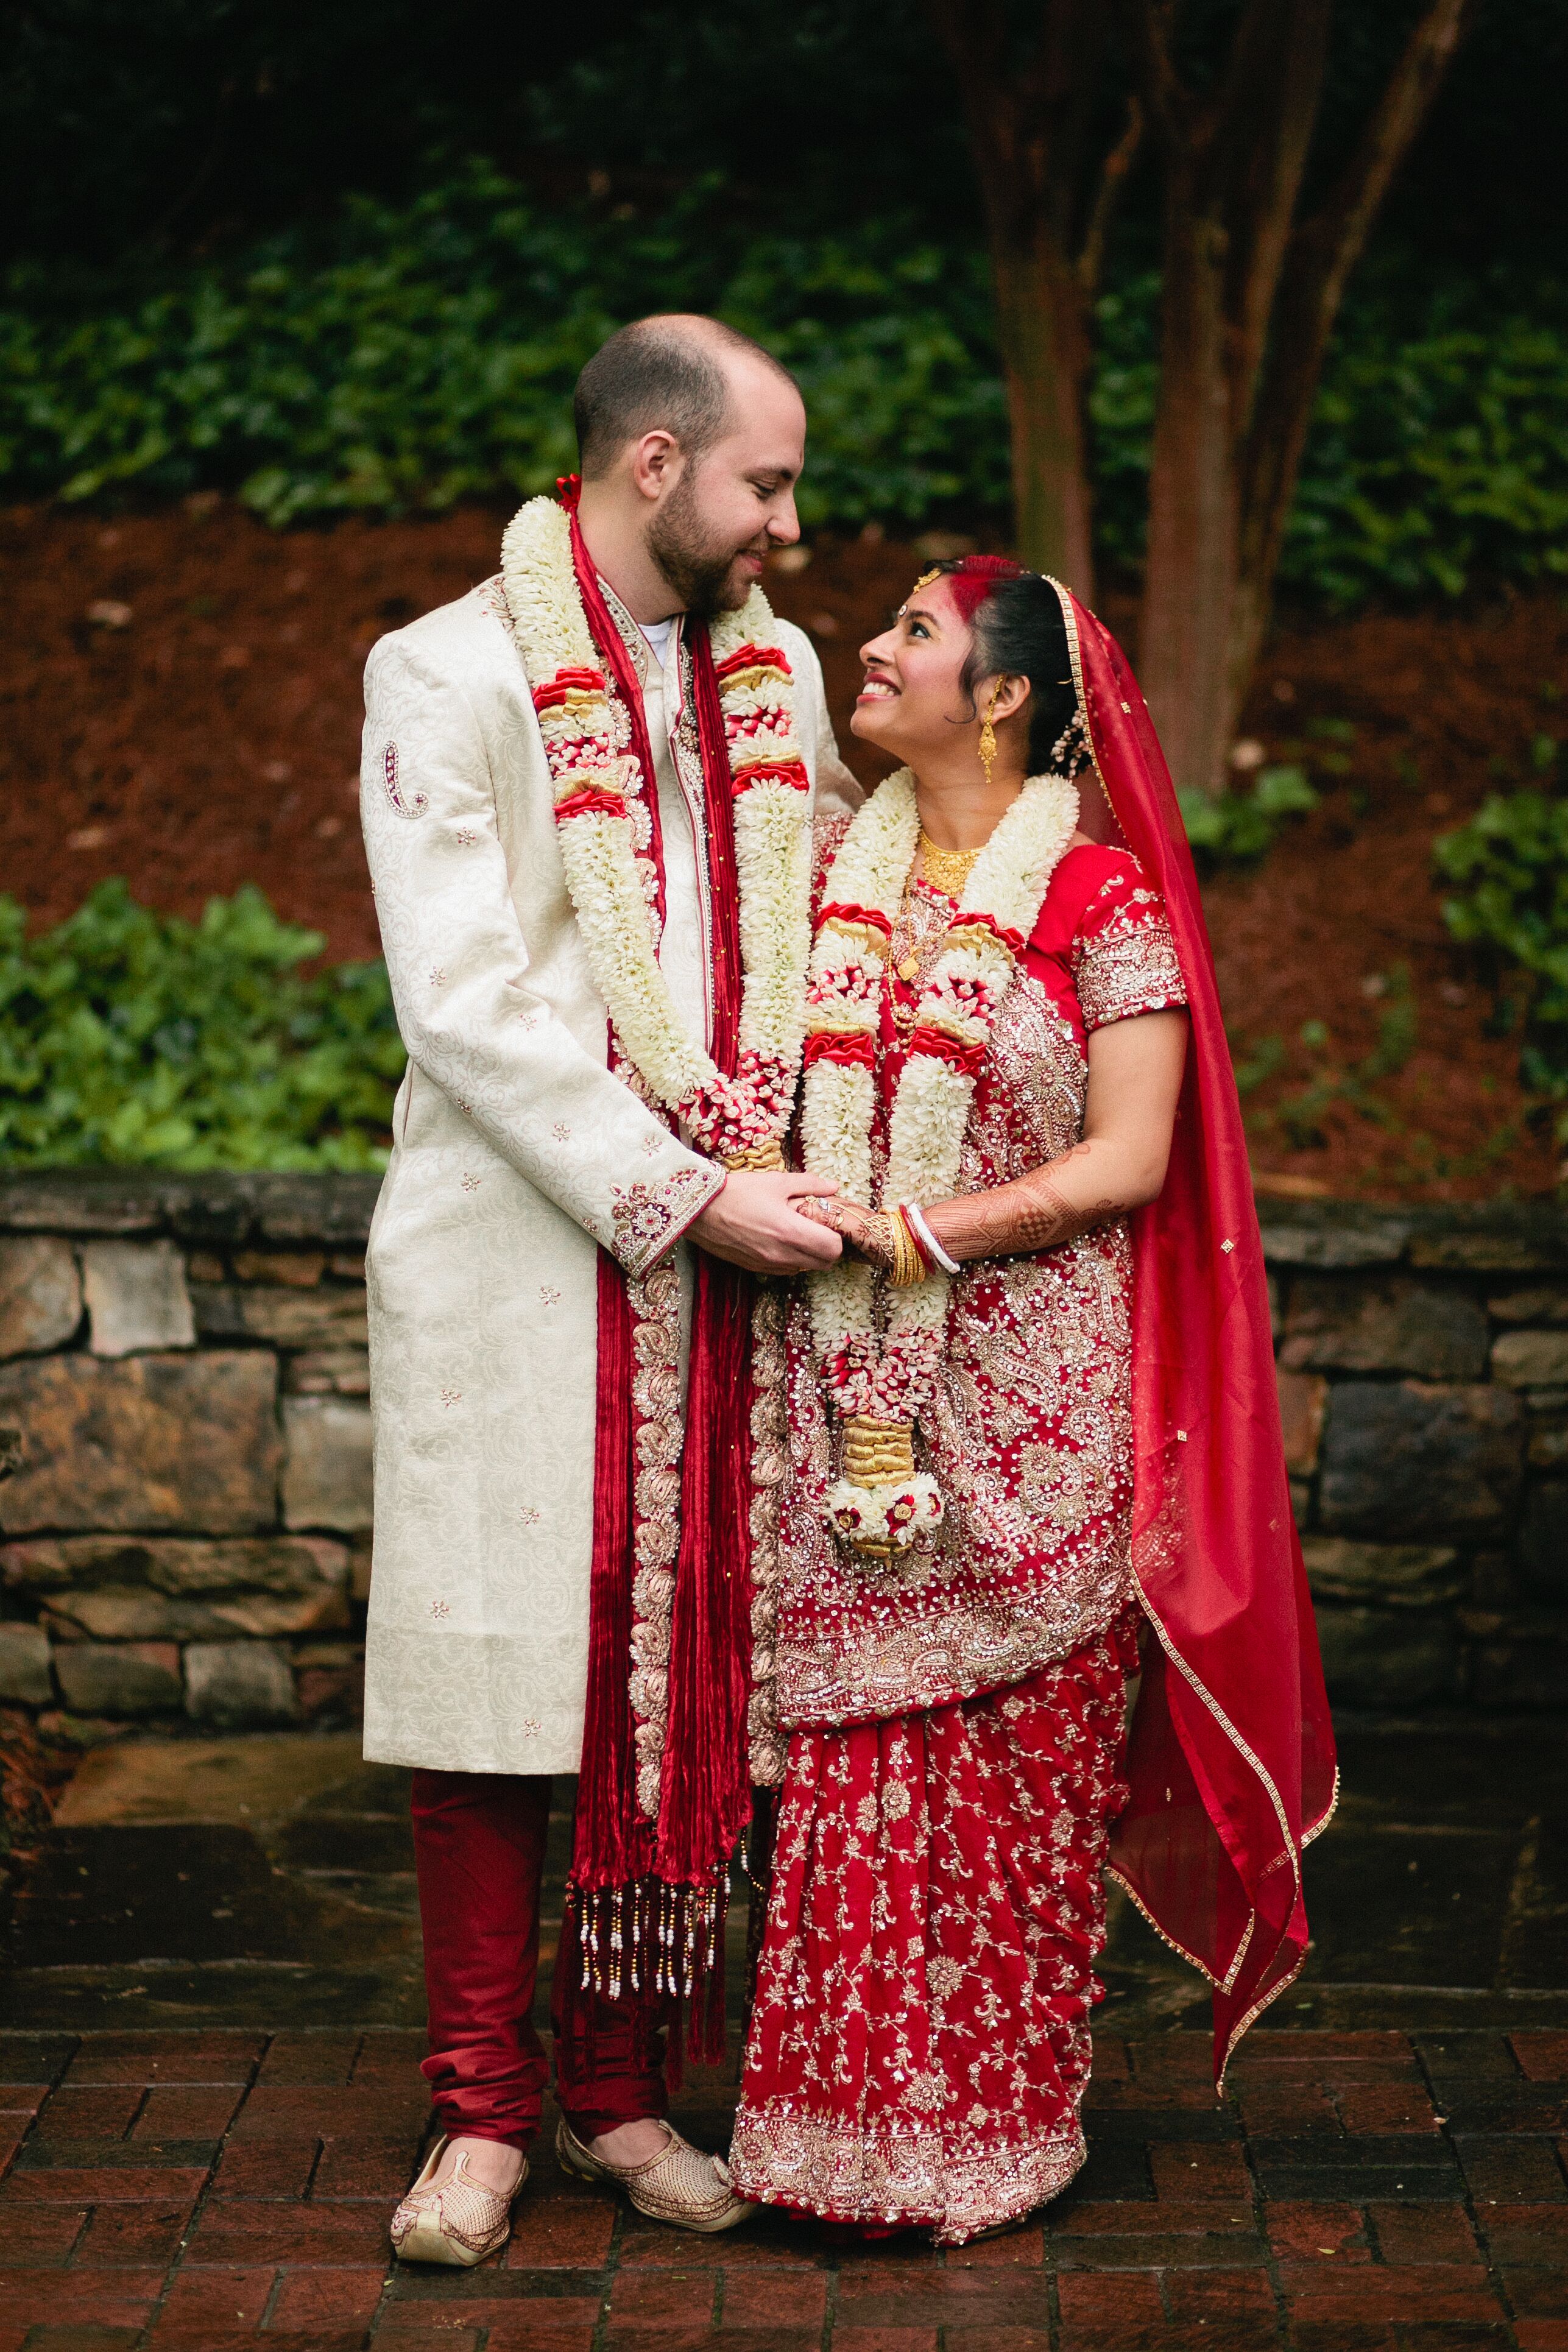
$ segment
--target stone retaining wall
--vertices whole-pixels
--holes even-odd
[[[209,1727],[352,1720],[356,1714],[372,1516],[363,1255],[374,1179],[90,1174],[0,1179],[0,1699],[77,1718]],[[1568,1215],[1532,1208],[1390,1211],[1354,1204],[1263,1202],[1289,1455],[1332,1694],[1363,1708],[1568,1706]]]

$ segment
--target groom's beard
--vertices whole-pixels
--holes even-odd
[[[703,620],[742,606],[752,583],[731,578],[737,560],[743,552],[766,553],[766,533],[738,547],[731,543],[719,545],[702,530],[689,478],[684,478],[647,530],[647,546],[657,565],[687,613]]]

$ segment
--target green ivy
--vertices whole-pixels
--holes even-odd
[[[1559,1125],[1560,1139],[1568,1143],[1568,795],[1559,789],[1528,789],[1489,797],[1471,822],[1436,838],[1432,851],[1437,874],[1454,888],[1443,900],[1443,915],[1453,938],[1479,950],[1493,971],[1500,1025],[1521,1032],[1521,1076],[1529,1090],[1565,1106]],[[1546,769],[1558,758],[1555,740],[1542,735],[1532,748],[1532,763]]]
[[[1303,767],[1292,764],[1263,768],[1251,793],[1233,790],[1213,796],[1190,787],[1177,792],[1187,836],[1201,869],[1226,864],[1249,864],[1260,860],[1271,846],[1281,824],[1288,816],[1310,813],[1320,800]]]
[[[279,921],[262,893],[246,886],[230,899],[214,898],[195,924],[137,906],[121,880],[102,883],[68,920],[29,940],[21,907],[0,898],[0,1166],[145,1164],[188,1171],[211,1168],[374,1171],[384,1166],[393,1096],[405,1062],[384,967],[378,962],[343,964],[306,977],[299,968],[321,953],[320,934]]]
[[[570,389],[583,362],[616,324],[653,307],[708,309],[756,333],[799,374],[813,431],[801,506],[808,528],[883,520],[906,527],[942,514],[1005,516],[1009,495],[1006,406],[997,372],[988,265],[975,243],[941,240],[915,214],[872,215],[841,236],[758,233],[721,177],[700,179],[656,212],[546,205],[490,164],[474,162],[400,205],[365,197],[216,261],[151,274],[132,295],[119,278],[72,278],[53,264],[17,263],[0,280],[0,483],[5,497],[92,499],[221,487],[277,525],[350,511],[389,512],[538,492],[571,466]],[[1377,593],[1457,595],[1480,576],[1534,578],[1568,569],[1568,284],[1413,273],[1393,257],[1354,284],[1327,368],[1281,568],[1285,584],[1342,606]],[[1158,278],[1133,270],[1100,300],[1091,418],[1100,542],[1113,565],[1138,566],[1157,382]]]

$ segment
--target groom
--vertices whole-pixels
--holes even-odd
[[[539,2116],[547,2063],[531,2020],[551,1775],[580,1772],[576,1840],[552,1997],[563,2161],[584,2176],[623,2183],[640,2210],[708,2232],[743,2217],[721,2163],[689,2147],[664,2121],[663,2032],[687,2011],[721,2016],[722,1885],[746,1801],[748,1273],[791,1274],[837,1258],[838,1236],[796,1213],[801,1199],[833,1189],[782,1165],[800,1051],[809,811],[860,797],[836,751],[816,656],[801,631],[772,616],[757,585],[769,553],[794,541],[805,417],[795,383],[759,346],[713,320],[671,314],[624,328],[586,365],[575,389],[582,490],[525,506],[507,533],[500,576],[378,643],[367,668],[362,816],[386,958],[408,1061],[368,1254],[376,1530],[366,1659],[366,1757],[411,1767],[438,2147],[392,2223],[403,2258],[470,2264],[503,2243]]]

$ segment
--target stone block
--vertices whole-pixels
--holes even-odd
[[[1557,1479],[1535,1483],[1527,1496],[1519,1538],[1518,1556],[1521,1582],[1528,1592],[1543,1601],[1568,1604],[1568,1480]],[[1564,1687],[1564,1703],[1568,1703],[1568,1687]]]
[[[7,1622],[0,1622],[0,1702],[47,1706],[53,1702],[54,1693],[50,1676],[50,1646],[46,1632],[37,1625]]]
[[[289,1528],[317,1528],[350,1533],[371,1528],[373,1513],[372,1419],[368,1406],[336,1397],[310,1396],[286,1398],[283,1406],[287,1451],[283,1479],[284,1520]]]
[[[1409,1381],[1390,1383],[1345,1380],[1331,1390],[1321,1460],[1319,1514],[1325,1532],[1408,1541],[1450,1541],[1459,1535],[1481,1540],[1500,1531],[1517,1499],[1522,1474],[1524,1420],[1521,1401],[1504,1390],[1487,1385],[1441,1386]]]
[[[1518,1598],[1518,1585],[1510,1554],[1502,1551],[1481,1551],[1470,1558],[1470,1598],[1478,1609],[1484,1611],[1506,1608]]]
[[[292,1659],[302,1717],[308,1722],[337,1720],[354,1722],[363,1721],[363,1644],[342,1642],[297,1644]]]
[[[285,1368],[285,1386],[289,1392],[302,1394],[332,1393],[362,1397],[369,1394],[368,1352],[362,1348],[309,1350],[288,1359]]]
[[[1338,1268],[1395,1264],[1403,1257],[1414,1229],[1414,1220],[1351,1203],[1270,1202],[1260,1204],[1261,1236],[1266,1258],[1271,1265]]]
[[[293,1536],[218,1540],[88,1535],[36,1539],[12,1544],[0,1550],[0,1576],[7,1588],[40,1597],[96,1588],[149,1586],[157,1591],[176,1596],[249,1591],[281,1595],[300,1595],[347,1589],[347,1548],[323,1538]]]
[[[1529,1461],[1531,1467],[1547,1471],[1568,1468],[1568,1427],[1560,1425],[1532,1428],[1529,1446]]]
[[[16,1536],[47,1528],[159,1532],[191,1529],[211,1534],[249,1532],[275,1523],[281,1449],[276,1417],[276,1359],[263,1351],[139,1356],[111,1362],[76,1353],[0,1365],[0,1426],[14,1424],[20,1431],[20,1468],[0,1489],[0,1531]]]
[[[350,1548],[350,1598],[360,1604],[368,1603],[374,1555],[373,1536],[367,1529],[353,1538]]]
[[[1426,1285],[1402,1275],[1377,1278],[1303,1275],[1293,1284],[1280,1361],[1295,1370],[1404,1372],[1432,1381],[1475,1381],[1486,1375],[1489,1329],[1480,1304],[1461,1291]]]
[[[1294,1475],[1310,1477],[1317,1466],[1329,1385],[1324,1378],[1280,1369],[1277,1374],[1287,1468]]]
[[[285,1349],[312,1349],[367,1347],[368,1334],[364,1291],[347,1287],[308,1290],[269,1286],[236,1286],[195,1291],[196,1324],[205,1340],[248,1339]]]
[[[270,1243],[338,1246],[363,1250],[383,1181],[378,1175],[335,1174],[329,1177],[277,1174],[255,1179],[258,1237]]]
[[[1568,1222],[1556,1208],[1542,1204],[1496,1204],[1417,1212],[1408,1260],[1415,1266],[1488,1273],[1531,1274],[1568,1272]]]
[[[1316,1615],[1328,1693],[1335,1704],[1374,1708],[1422,1706],[1458,1696],[1460,1670],[1458,1635],[1449,1616],[1366,1607],[1324,1607]]]
[[[1475,1651],[1473,1696],[1478,1705],[1486,1707],[1536,1709],[1560,1714],[1568,1687],[1568,1625],[1560,1621],[1548,1624],[1514,1623],[1500,1636],[1479,1643]]]
[[[41,1352],[67,1344],[74,1335],[81,1317],[81,1289],[75,1255],[66,1242],[47,1236],[27,1236],[0,1240],[0,1358]]]
[[[1303,1553],[1310,1587],[1315,1596],[1388,1606],[1429,1607],[1459,1599],[1467,1590],[1467,1572],[1457,1552],[1449,1547],[1364,1543],[1339,1538],[1310,1537],[1303,1540]]]
[[[1568,1325],[1568,1286],[1541,1286],[1514,1290],[1488,1299],[1488,1311],[1494,1319],[1508,1325]]]
[[[1539,1389],[1568,1386],[1568,1330],[1529,1329],[1510,1331],[1499,1337],[1492,1349],[1492,1377],[1498,1382],[1513,1389]]]
[[[320,1282],[327,1261],[322,1252],[249,1251],[236,1253],[232,1265],[237,1279],[245,1284],[281,1285],[293,1287],[311,1287]]]
[[[66,1706],[75,1714],[114,1717],[139,1717],[180,1710],[184,1698],[179,1651],[174,1644],[160,1642],[108,1644],[82,1643],[62,1648],[56,1654],[57,1672]]]
[[[222,1641],[239,1636],[276,1637],[336,1630],[349,1623],[346,1597],[342,1591],[323,1586],[302,1595],[241,1593],[220,1599],[176,1598],[142,1588],[107,1588],[53,1595],[48,1607],[48,1628],[61,1643],[85,1638],[96,1641]]]
[[[288,1723],[299,1719],[299,1700],[289,1656],[279,1644],[265,1640],[190,1643],[184,1654],[186,1712],[196,1720],[226,1727]]]
[[[89,1345],[94,1355],[109,1359],[150,1350],[195,1347],[195,1327],[183,1258],[172,1241],[147,1242],[100,1241],[88,1244],[82,1250],[83,1286],[89,1321]]]

